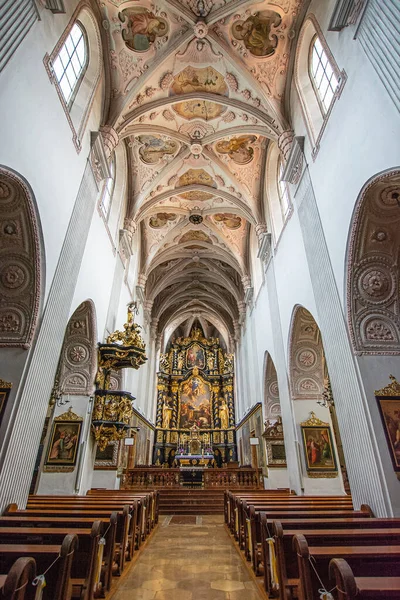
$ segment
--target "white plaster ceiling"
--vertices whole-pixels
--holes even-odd
[[[303,0],[276,0],[272,2],[257,2],[250,0],[179,0],[139,1],[103,0],[100,4],[109,40],[111,102],[107,124],[115,129],[127,149],[129,197],[126,225],[141,232],[140,282],[145,288],[147,316],[159,334],[201,317],[223,334],[228,348],[237,334],[244,303],[244,290],[250,283],[248,240],[250,227],[265,227],[263,184],[265,156],[270,139],[276,141],[289,127],[284,116],[283,101],[291,47]]]

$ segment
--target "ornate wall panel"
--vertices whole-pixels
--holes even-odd
[[[59,368],[59,385],[63,393],[82,395],[90,394],[93,390],[96,365],[96,327],[94,309],[93,303],[89,300],[81,304],[76,310],[69,321],[64,339]]]
[[[265,415],[266,419],[273,419],[281,414],[281,410],[279,396],[279,388],[277,379],[277,375],[274,363],[270,356],[268,355],[266,367],[265,384],[264,396],[265,400]]]
[[[324,387],[322,355],[323,352],[319,329],[312,315],[304,307],[298,307],[296,310],[292,320],[292,328],[290,346],[290,382],[293,399],[321,399]]]
[[[31,343],[37,321],[40,298],[40,252],[38,226],[35,208],[31,192],[18,176],[11,172],[0,168],[0,346],[27,348]]]
[[[373,179],[361,194],[354,219],[350,243],[348,266],[348,316],[353,346],[355,351],[360,354],[400,354],[400,304],[399,281],[400,233],[400,171],[394,171]]]

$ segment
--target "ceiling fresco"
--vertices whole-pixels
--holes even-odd
[[[98,0],[109,48],[110,98],[107,122],[103,128],[111,145],[123,144],[126,152],[129,197],[125,225],[127,232],[137,231],[140,237],[140,261],[139,285],[143,294],[146,318],[165,346],[174,330],[185,331],[196,318],[205,331],[219,332],[224,344],[232,350],[244,318],[246,290],[252,285],[248,251],[251,228],[258,234],[266,230],[263,198],[266,154],[270,143],[280,144],[290,127],[285,117],[284,97],[292,46],[300,25],[304,7],[304,0],[275,0],[271,2],[246,0]]]

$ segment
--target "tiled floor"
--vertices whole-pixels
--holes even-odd
[[[263,596],[258,591],[258,587],[239,555],[223,523],[223,516],[198,516],[195,524],[175,524],[176,520],[164,516],[160,517],[160,525],[139,557],[136,563],[121,580],[115,592],[112,596],[112,600],[262,600]]]

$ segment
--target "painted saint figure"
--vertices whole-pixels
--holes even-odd
[[[133,50],[141,52],[147,51],[157,38],[166,35],[168,31],[168,27],[167,23],[164,19],[145,9],[139,8],[127,9],[119,13],[119,19],[127,26],[122,31],[122,36],[128,47]]]

